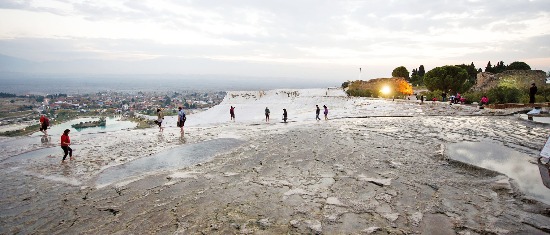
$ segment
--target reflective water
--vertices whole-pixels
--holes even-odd
[[[10,157],[1,162],[6,163],[16,162],[19,164],[24,164],[38,162],[45,162],[58,163],[62,158],[64,154],[63,150],[58,146],[54,146],[56,147],[52,147],[44,148],[24,153]],[[82,145],[70,145],[74,152],[74,150],[82,148]],[[72,153],[76,154],[75,152]]]
[[[56,155],[63,156],[63,150],[59,147],[52,147],[50,148],[45,148],[25,153],[11,157],[4,161],[5,163],[19,161],[17,162],[22,161],[23,163],[30,160],[35,161],[48,161],[48,156],[54,156]]]
[[[62,123],[62,124],[51,126],[48,130],[48,135],[59,136],[62,134],[65,129],[70,129],[72,134],[79,133],[94,133],[115,131],[132,128],[134,128],[138,125],[136,123],[129,121],[121,121],[119,117],[115,118],[116,117],[107,117],[106,120],[106,126],[96,127],[92,127],[75,129],[70,125],[76,124],[81,122],[94,121],[100,120],[97,118],[81,118]],[[39,136],[44,134],[40,132],[36,132],[31,136]]]
[[[532,121],[540,123],[545,123],[550,124],[550,117],[533,117],[533,120],[529,120]],[[521,119],[528,120],[528,116],[525,114],[520,114],[519,116]]]
[[[546,188],[544,185],[537,165],[529,161],[536,161],[536,156],[530,156],[499,144],[490,142],[463,142],[449,145],[447,151],[450,158],[455,160],[502,173],[515,180],[518,184],[522,192],[539,200],[550,205],[550,189]]]
[[[161,152],[155,155],[138,159],[125,164],[109,168],[101,172],[95,184],[100,187],[128,178],[142,175],[158,171],[178,169],[211,160],[216,154],[236,147],[245,142],[237,139],[226,138],[222,138],[193,144],[185,145]]]

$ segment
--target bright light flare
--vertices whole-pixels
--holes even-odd
[[[384,95],[389,95],[391,93],[391,89],[390,87],[386,85],[387,86],[381,87],[383,88],[379,91]]]

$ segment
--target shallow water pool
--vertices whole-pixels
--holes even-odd
[[[529,120],[530,121],[541,123],[543,123],[550,124],[550,117],[533,117],[533,120]],[[520,114],[519,117],[520,118],[524,120],[528,120],[528,116],[526,115],[528,114]]]
[[[136,123],[129,121],[121,121],[120,118],[108,117],[106,120],[106,126],[96,127],[81,128],[75,129],[70,125],[81,123],[79,122],[96,121],[100,118],[81,118],[69,121],[56,125],[50,126],[47,133],[51,136],[56,136],[56,137],[61,135],[65,129],[70,129],[72,134],[80,133],[84,134],[88,134],[95,133],[116,131],[126,129],[134,128],[138,125]],[[39,136],[44,134],[41,132],[36,132],[31,136]]]
[[[522,192],[539,200],[550,205],[550,189],[544,186],[538,166],[529,161],[536,161],[536,156],[531,156],[514,150],[503,145],[491,142],[462,142],[448,145],[447,154],[451,159],[502,173],[515,180],[518,184]]]
[[[139,176],[160,171],[173,170],[209,161],[216,155],[222,152],[237,147],[245,141],[229,138],[221,138],[193,144],[185,145],[164,151],[154,155],[142,158],[120,165],[106,169],[97,177],[96,186],[101,187],[119,181],[123,180],[127,178]]]

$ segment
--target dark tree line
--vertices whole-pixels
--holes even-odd
[[[497,64],[496,65],[492,65],[490,60],[485,68],[485,72],[498,73],[500,73],[509,70],[531,70],[530,66],[524,62],[516,61],[506,66],[503,61],[497,62]]]
[[[17,95],[8,93],[0,92],[0,93],[0,98],[4,98],[17,97],[15,96]]]

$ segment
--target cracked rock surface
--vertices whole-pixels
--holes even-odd
[[[0,233],[79,234],[248,234],[252,233],[267,234],[305,233],[310,234],[539,234],[550,233],[550,207],[523,196],[508,177],[495,172],[453,163],[447,160],[444,149],[445,144],[467,141],[492,140],[526,154],[535,155],[546,141],[548,126],[518,120],[511,116],[475,116],[469,117],[430,116],[424,117],[345,118],[326,122],[291,123],[281,129],[281,124],[261,125],[229,125],[189,128],[185,141],[181,141],[175,130],[168,130],[161,138],[151,130],[126,131],[122,138],[99,134],[82,137],[81,141],[103,144],[83,148],[77,161],[65,167],[46,162],[1,163]],[[177,146],[211,139],[226,131],[238,134],[245,143],[223,152],[210,161],[169,171],[159,172],[126,182],[97,188],[94,180],[102,169]],[[76,179],[78,183],[70,183],[36,175],[44,175],[61,174]],[[110,151],[115,155],[104,156]],[[68,167],[70,172],[62,174]]]

